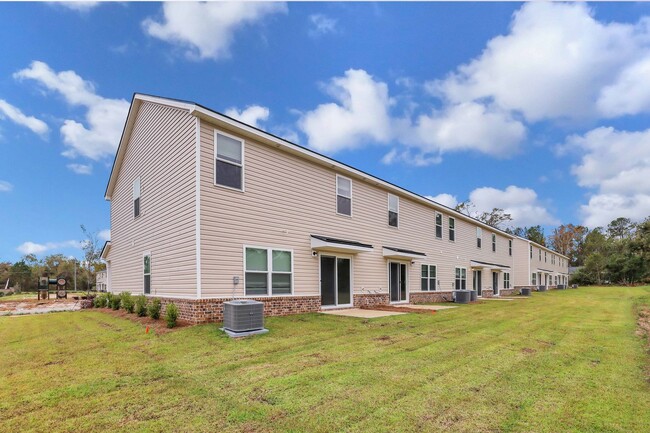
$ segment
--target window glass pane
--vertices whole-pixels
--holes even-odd
[[[134,181],[133,186],[133,198],[135,201],[135,199],[140,197],[140,178],[138,178]]]
[[[436,227],[436,237],[438,238],[442,238],[442,226],[438,225]]]
[[[428,291],[428,278],[422,278],[421,281],[421,290],[424,291]]]
[[[465,268],[461,268],[461,277],[464,279],[466,279],[466,270]]]
[[[138,217],[140,214],[140,198],[136,198],[133,203],[134,205],[134,217]]]
[[[242,189],[242,167],[234,165],[230,163],[218,160],[216,162],[216,176],[215,180],[218,185],[226,186],[238,189]]]
[[[341,214],[347,215],[351,215],[351,199],[340,196],[337,196],[337,212]]]
[[[438,225],[442,225],[442,214],[436,214],[436,224]]]
[[[246,248],[246,271],[268,271],[267,253],[267,249]]]
[[[144,278],[144,292],[145,294],[149,294],[150,293],[151,283],[151,276],[149,275],[145,275]]]
[[[291,294],[291,274],[272,274],[272,294],[276,295],[279,294]]]
[[[449,218],[449,227],[450,229],[454,229],[455,227],[455,219],[453,218]]]
[[[436,266],[430,266],[429,276],[432,278],[435,278],[436,276]]]
[[[389,195],[389,210],[393,212],[398,212],[398,207],[399,199],[397,196]]]
[[[150,260],[151,262],[150,256],[146,255],[145,257],[144,255],[144,274],[150,274],[151,270],[150,269]]]
[[[421,275],[423,278],[427,278],[428,276],[428,266],[426,265],[422,265],[421,270]]]
[[[395,212],[389,211],[389,225],[395,227],[399,226],[398,225],[398,214]]]
[[[436,289],[436,279],[434,278],[430,278],[429,281],[429,288],[431,291],[435,291]]]
[[[351,196],[351,181],[348,179],[340,177],[337,177],[337,195],[339,195],[350,198]]]
[[[247,272],[245,276],[245,283],[246,295],[265,295],[268,293],[267,286],[267,273],[253,273]]]
[[[456,268],[456,278],[460,278],[461,274],[461,270],[460,268]]]
[[[281,251],[273,250],[272,255],[272,270],[278,272],[291,272],[291,252],[285,251]]]
[[[217,158],[241,164],[242,159],[241,157],[242,143],[239,141],[221,134],[217,134]]]

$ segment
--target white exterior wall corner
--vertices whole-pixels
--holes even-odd
[[[142,100],[138,105],[137,112],[130,114],[131,129],[126,137],[127,143],[121,143],[121,160],[111,178],[112,186],[110,193],[111,222],[110,285],[113,292],[129,291],[135,293],[143,293],[143,251],[151,251],[151,294],[163,296],[196,297],[197,292],[196,203],[196,120],[187,110]],[[141,214],[137,219],[133,217],[132,184],[138,176],[141,182]]]

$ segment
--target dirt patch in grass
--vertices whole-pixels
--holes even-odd
[[[135,322],[141,324],[145,330],[149,326],[149,332],[154,332],[157,334],[165,334],[186,327],[193,326],[193,324],[185,321],[177,320],[176,327],[172,328],[168,328],[166,322],[162,316],[160,320],[155,320],[149,317],[140,317],[135,314],[128,313],[124,310],[113,310],[109,308],[94,308],[88,311],[96,311]]]
[[[637,328],[636,334],[641,337],[646,339],[648,354],[650,355],[650,307],[644,306],[639,309],[638,315]],[[646,378],[649,383],[650,381],[650,357],[649,357],[646,366]]]
[[[383,306],[375,306],[371,307],[359,307],[362,309],[382,311],[400,312],[404,313],[405,312],[411,313],[426,314],[434,314],[437,312],[434,310],[429,310],[417,309],[405,307]]]

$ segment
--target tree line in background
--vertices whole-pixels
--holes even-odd
[[[15,263],[7,262],[0,262],[0,289],[4,289],[6,282],[9,281],[9,287],[13,287],[17,291],[37,290],[39,277],[57,278],[62,277],[67,278],[69,291],[74,288],[75,274],[77,289],[86,291],[94,288],[97,272],[105,269],[105,264],[101,262],[100,257],[102,245],[97,237],[97,233],[88,231],[82,224],[81,228],[84,238],[80,243],[85,258],[81,261],[73,257],[67,257],[62,254],[51,254],[39,260],[34,254],[27,254]]]
[[[577,268],[571,277],[571,284],[633,284],[641,282],[650,282],[650,216],[640,223],[636,223],[627,218],[618,218],[609,223],[607,227],[597,227],[591,230],[584,226],[569,224],[560,225],[547,236],[542,226],[522,227],[513,227],[508,225],[512,220],[512,215],[497,207],[489,212],[475,212],[475,206],[469,201],[458,203],[456,210],[509,233],[532,241],[550,248],[563,255],[569,257],[569,266]]]

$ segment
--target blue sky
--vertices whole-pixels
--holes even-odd
[[[478,211],[497,206],[512,213],[518,226],[540,224],[549,228],[561,223],[581,223],[594,227],[621,215],[639,220],[650,214],[650,4],[386,3],[309,3],[222,4],[88,3],[0,3],[0,260],[16,260],[27,251],[42,256],[57,252],[79,256],[80,223],[108,238],[109,204],[102,198],[132,93],[140,92],[191,100],[234,116],[419,193],[434,197],[448,205],[470,198]]]

